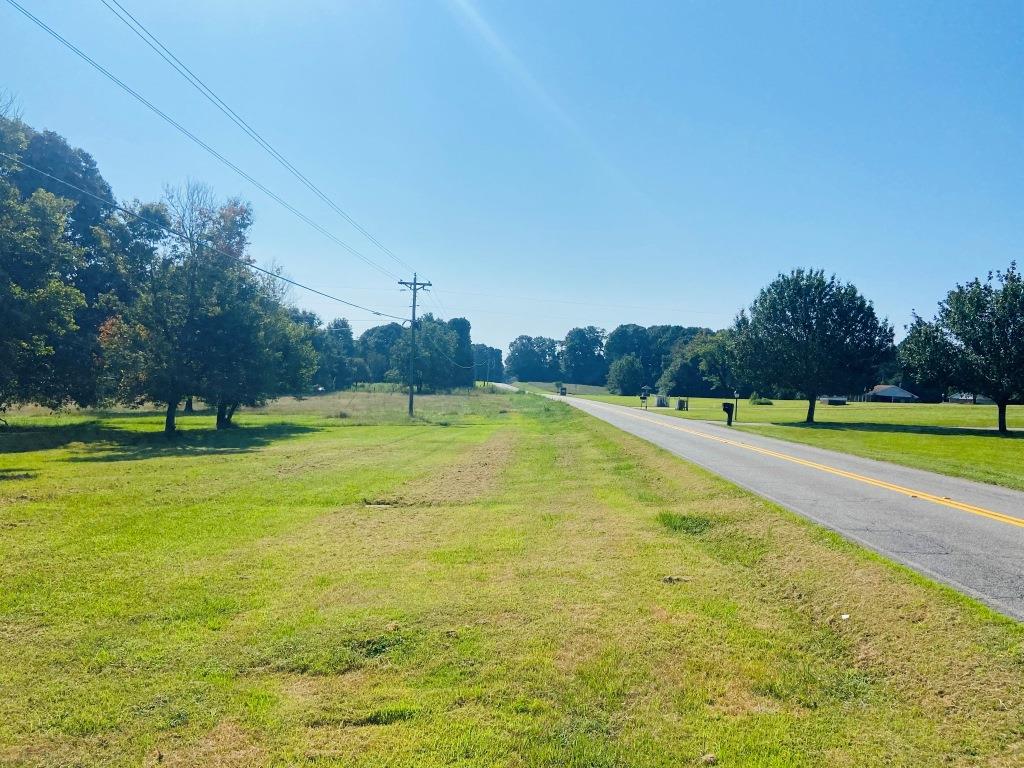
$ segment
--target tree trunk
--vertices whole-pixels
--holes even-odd
[[[220,430],[226,428],[228,425],[229,419],[227,415],[227,404],[223,402],[218,402],[216,418],[216,429]]]
[[[810,396],[809,401],[808,408],[805,423],[812,424],[815,422],[815,413],[817,398],[814,396]]]
[[[194,410],[193,403],[193,397],[189,395],[186,399],[183,410],[183,415],[189,415],[193,414]]]
[[[237,409],[239,403],[232,403],[228,408],[226,416],[227,425],[232,427],[233,421],[232,423],[233,416]]]
[[[164,431],[165,436],[169,437],[173,436],[176,430],[175,421],[177,408],[179,403],[178,399],[174,399],[167,402]]]
[[[1001,401],[997,402],[998,416],[998,431],[1004,434],[1008,432],[1007,425],[1007,402]]]

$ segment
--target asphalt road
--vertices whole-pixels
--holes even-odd
[[[896,561],[981,600],[1002,613],[1024,620],[1024,493],[751,434],[709,422],[686,419],[572,397],[554,397],[671,452]]]

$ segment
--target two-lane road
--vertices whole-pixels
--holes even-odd
[[[759,436],[707,422],[691,420],[572,397],[554,397],[686,459],[899,562],[977,598],[1007,615],[1024,620],[1024,493],[845,454]]]

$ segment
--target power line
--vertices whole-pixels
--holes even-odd
[[[10,5],[52,37],[74,53],[104,76],[225,165],[258,188],[301,220],[368,265],[390,278],[398,279],[397,275],[388,270],[343,241],[264,185],[212,147],[128,85],[123,81],[14,0],[6,0]]]
[[[579,301],[531,296],[518,296],[469,291],[462,291],[451,289],[437,289],[437,292],[468,296],[475,296],[485,298],[535,302],[618,309],[654,309],[676,311],[677,308],[660,305],[627,305],[586,301]],[[686,310],[691,314],[719,315],[727,313],[716,311]]]
[[[21,166],[105,204],[116,210],[145,222],[160,229],[184,242],[190,242],[189,238],[171,227],[137,213],[119,204],[115,201],[104,198],[33,166],[14,156],[0,151],[0,156],[17,163]],[[216,253],[238,261],[250,268],[280,281],[342,304],[381,317],[402,321],[406,319],[354,303],[291,279],[247,261],[243,258],[220,249],[208,242],[202,242],[204,246]]]
[[[382,243],[300,171],[221,98],[196,74],[172,52],[143,24],[117,0],[100,0],[110,11],[185,79],[202,95],[216,107],[298,180],[371,242],[403,268],[412,271],[413,267],[399,257]]]

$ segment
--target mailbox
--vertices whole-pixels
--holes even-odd
[[[725,412],[727,420],[727,425],[731,427],[733,420],[734,408],[734,404],[731,402],[722,402],[722,410]]]

